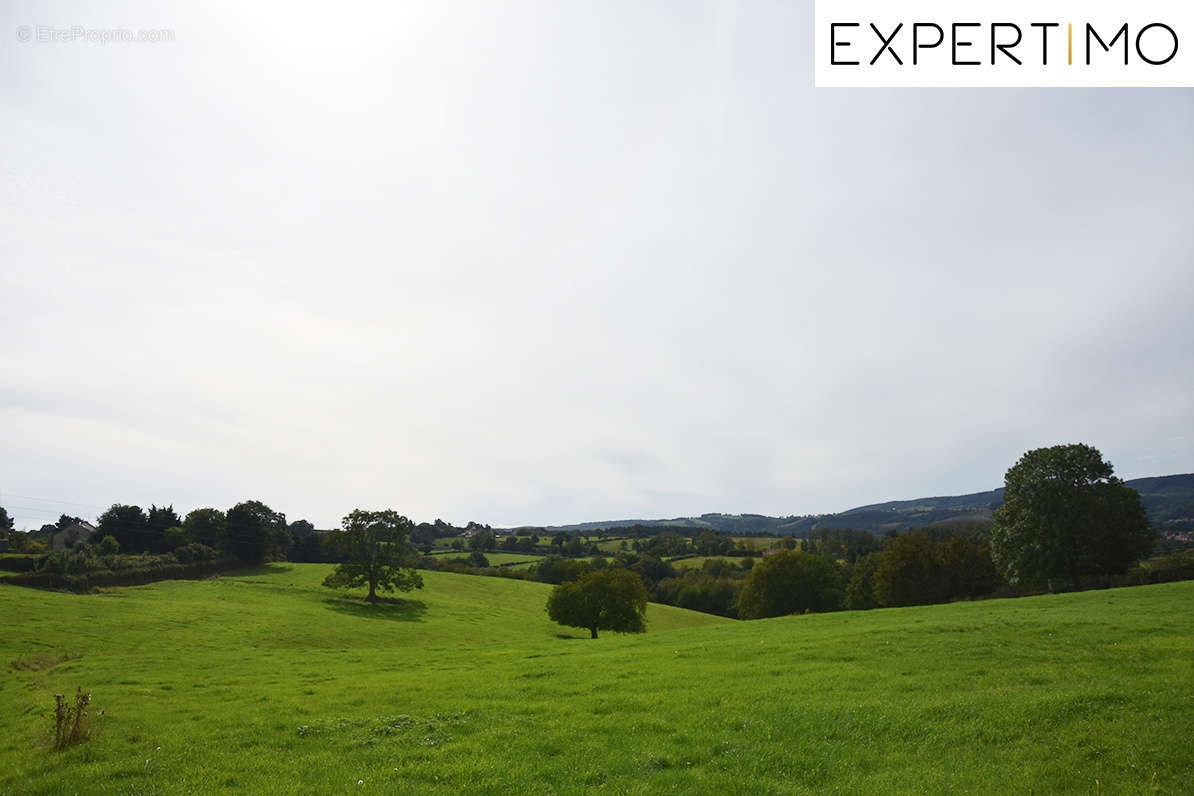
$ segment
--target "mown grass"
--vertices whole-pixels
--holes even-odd
[[[599,788],[620,792],[1098,792],[1188,792],[1194,777],[1194,582],[1002,601],[787,618],[740,623],[652,604],[647,635],[588,638],[548,622],[542,607],[550,587],[536,583],[427,572],[425,590],[373,607],[320,588],[323,565],[274,565],[251,573],[199,582],[168,582],[85,597],[0,587],[0,792],[414,792],[432,790],[575,792]],[[97,733],[93,739],[60,753],[49,749],[53,693],[72,693],[79,684],[92,691]],[[46,668],[11,665],[36,659]]]

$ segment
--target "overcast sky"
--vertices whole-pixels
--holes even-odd
[[[992,489],[1026,449],[1079,440],[1097,446],[1125,478],[1194,470],[1194,90],[813,90],[811,2],[489,2],[423,2],[253,11],[238,3],[0,4],[0,499],[22,527],[35,528],[65,511],[91,517],[113,502],[225,507],[249,498],[329,528],[351,509],[392,507],[416,520],[537,524],[730,512],[821,514],[869,502]],[[173,30],[174,43],[18,42],[19,26]]]

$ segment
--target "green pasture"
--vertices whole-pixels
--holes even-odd
[[[740,543],[748,549],[760,553],[777,547],[779,543],[779,539],[775,537],[733,537],[736,545]]]
[[[676,569],[701,569],[706,561],[713,560],[724,560],[731,566],[735,568],[739,567],[743,559],[742,557],[722,556],[694,556],[690,557],[674,557],[667,560]]]
[[[197,582],[173,581],[85,596],[0,587],[0,793],[324,793],[485,792],[886,793],[1189,793],[1194,771],[1194,582],[1064,595],[739,622],[651,604],[646,635],[587,637],[549,622],[543,608],[549,585],[425,571],[426,589],[375,607],[321,588],[326,565],[271,565],[256,571]],[[91,690],[95,738],[56,754],[49,746],[53,694]]]
[[[627,550],[631,549],[632,540],[627,537],[620,537],[616,538],[600,540],[595,540],[595,543],[600,552],[614,554],[622,550],[621,546],[623,542],[627,542]]]

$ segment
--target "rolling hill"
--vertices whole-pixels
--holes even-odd
[[[647,634],[593,639],[550,623],[542,608],[550,587],[536,583],[427,572],[425,589],[402,601],[373,607],[319,587],[327,565],[278,565],[202,581],[168,581],[89,596],[0,587],[0,793],[420,793],[424,792],[811,793],[1181,793],[1194,781],[1194,722],[1189,686],[1194,677],[1194,582],[1017,599],[736,622],[652,604]],[[91,692],[94,738],[60,752],[51,750],[54,694],[73,694],[80,685]]]
[[[635,525],[703,528],[738,535],[760,534],[805,536],[821,528],[866,530],[876,533],[942,524],[968,522],[988,522],[994,509],[1002,504],[1002,488],[957,496],[928,497],[871,504],[832,514],[777,517],[753,514],[727,514],[713,513],[672,519],[599,521],[548,527],[547,531],[586,531],[631,527]],[[1194,473],[1128,480],[1124,483],[1139,491],[1152,523],[1163,529],[1194,529]]]

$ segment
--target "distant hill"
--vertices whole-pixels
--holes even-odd
[[[879,533],[925,526],[989,522],[993,511],[1003,503],[1003,488],[957,496],[930,497],[865,505],[834,514],[776,517],[754,514],[732,514],[710,513],[698,516],[648,520],[638,519],[601,521],[546,527],[547,531],[581,532],[637,526],[702,528],[739,535],[792,535],[801,537],[820,529],[856,529]],[[1161,529],[1194,529],[1194,473],[1128,480],[1124,483],[1138,491],[1152,522]]]

